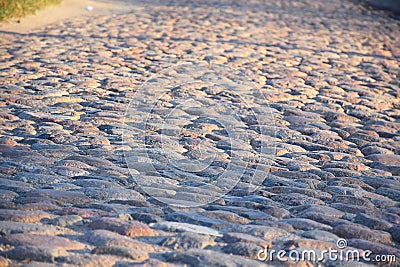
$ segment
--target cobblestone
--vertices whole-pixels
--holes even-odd
[[[259,249],[335,249],[338,238],[346,238],[350,248],[400,256],[400,111],[399,64],[400,22],[387,13],[367,8],[356,1],[340,0],[327,1],[296,0],[258,1],[129,0],[118,14],[75,18],[26,34],[0,32],[1,91],[0,120],[0,266],[267,266],[256,258]],[[267,262],[272,266],[311,266],[311,262]],[[339,264],[327,261],[326,266]]]

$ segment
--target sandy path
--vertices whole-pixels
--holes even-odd
[[[7,22],[0,23],[0,30],[21,33],[26,33],[39,30],[45,26],[66,20],[79,17],[84,17],[102,15],[108,15],[122,11],[126,5],[123,1],[114,1],[72,0],[63,0],[61,4],[57,6],[51,6],[39,11],[35,14],[19,19],[14,19]],[[92,9],[88,11],[88,7],[92,7]]]

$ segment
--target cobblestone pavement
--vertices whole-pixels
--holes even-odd
[[[347,240],[347,250],[354,249],[362,255],[371,250],[373,255],[400,255],[400,90],[399,86],[400,22],[379,11],[372,11],[354,2],[342,0],[323,1],[301,0],[248,1],[240,0],[203,1],[179,0],[128,4],[123,14],[70,20],[33,34],[0,33],[1,87],[0,162],[0,266],[264,266],[296,266],[292,261],[261,261],[257,259],[258,252],[265,248],[303,251],[336,249],[339,238]],[[180,73],[159,75],[180,62],[209,62],[219,77],[237,84],[236,69],[251,79],[255,88],[202,84],[182,84]],[[341,262],[325,257],[325,266],[368,266],[377,262]],[[157,99],[162,81],[172,83],[153,108],[146,101]],[[211,75],[199,67],[189,74],[202,80]],[[179,205],[167,205],[165,199],[174,199]],[[301,261],[297,266],[311,266],[311,261]],[[190,98],[190,104],[176,107]],[[144,121],[146,114],[152,119]]]

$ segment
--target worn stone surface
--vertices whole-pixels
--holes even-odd
[[[113,232],[106,230],[94,230],[92,231],[88,231],[83,238],[87,243],[97,246],[118,246],[131,248],[146,252],[153,252],[153,246],[149,244],[135,240],[129,238],[123,235]]]
[[[400,22],[389,14],[368,8],[355,1],[286,0],[152,1],[127,0],[119,14],[74,18],[25,34],[0,32],[0,231],[0,266],[257,266],[266,263],[257,260],[258,250],[266,247],[274,249],[335,249],[338,238],[348,239],[348,246],[378,254],[400,255],[400,83]],[[310,262],[266,262],[273,266],[312,266]],[[337,266],[341,264],[328,261],[322,265]],[[357,262],[353,266],[364,266]]]
[[[102,218],[92,222],[89,226],[93,229],[101,229],[113,231],[118,233],[124,235],[131,237],[140,236],[153,236],[154,232],[146,225],[142,223],[135,221],[127,221],[122,219],[116,218]]]
[[[121,246],[113,246],[103,247],[99,246],[92,250],[92,254],[97,254],[114,255],[135,260],[142,261],[147,259],[149,255],[145,252],[132,248]]]
[[[0,242],[4,244],[15,246],[26,245],[38,247],[61,248],[67,250],[80,250],[85,248],[85,245],[79,242],[68,239],[63,237],[55,236],[51,236],[35,234],[12,234],[1,237]]]

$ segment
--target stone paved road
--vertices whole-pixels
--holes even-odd
[[[400,21],[346,0],[319,1],[305,0],[246,1],[180,0],[128,4],[125,12],[118,15],[76,19],[33,34],[0,33],[1,86],[0,165],[0,266],[263,266],[295,266],[291,261],[258,262],[257,254],[262,248],[293,250],[313,249],[317,251],[335,249],[339,238],[346,239],[348,248],[362,254],[371,249],[370,260],[376,255],[400,255],[400,90],[399,86]],[[143,82],[177,64],[177,62],[207,62],[220,67],[218,76],[237,83],[233,70],[240,70],[255,83],[252,89],[203,84],[182,84],[178,70],[171,79],[178,85],[165,93],[152,111],[146,103],[156,97],[163,77],[157,76],[141,87]],[[367,266],[377,262],[340,262],[325,257],[325,266]],[[181,203],[208,203],[198,207],[167,206],[162,199],[171,198]],[[230,136],[222,124],[210,118],[220,118],[236,134]],[[197,68],[192,74],[201,80],[210,76]],[[223,191],[224,186],[231,190],[221,198],[208,202]],[[208,155],[214,155],[210,165],[199,170],[200,165],[210,163]],[[142,118],[148,114],[153,115],[147,125]],[[194,100],[190,105],[177,106],[188,99]],[[219,175],[224,172],[229,174],[218,181]],[[306,260],[298,266],[312,266]],[[129,105],[131,99],[140,104]]]

